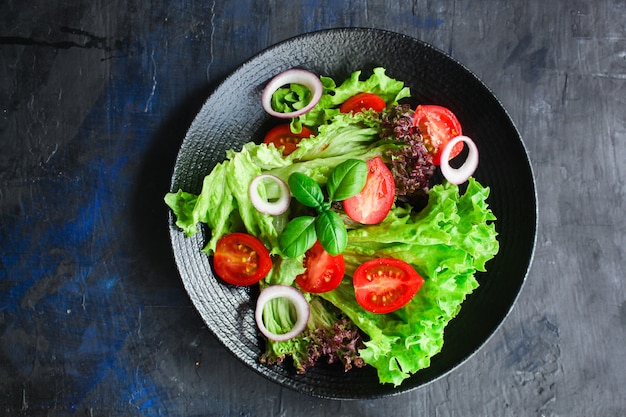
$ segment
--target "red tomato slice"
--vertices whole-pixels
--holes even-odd
[[[424,280],[411,265],[401,260],[393,258],[378,258],[366,262],[357,268],[353,277],[353,284],[357,302],[365,309],[371,312],[380,314],[392,312],[402,307],[408,303],[422,286]]]
[[[415,111],[413,122],[414,126],[418,126],[424,138],[428,150],[433,156],[433,164],[440,165],[441,161],[441,154],[446,144],[452,139],[462,134],[461,125],[456,116],[448,109],[444,107],[436,105],[418,105]],[[454,146],[450,154],[450,159],[455,157],[462,151],[464,144],[461,142]]]
[[[276,148],[284,147],[282,152],[284,156],[288,155],[294,151],[299,143],[303,138],[307,138],[314,135],[312,131],[304,126],[302,126],[302,131],[298,134],[292,133],[289,124],[281,124],[283,125],[278,125],[269,130],[266,134],[263,142],[267,144],[273,143]]]
[[[258,282],[268,274],[272,267],[272,263],[269,252],[260,240],[253,236],[245,233],[232,233],[222,237],[217,243],[213,261],[216,274],[225,281],[234,285],[247,286],[252,285]]]
[[[355,95],[346,100],[340,107],[340,113],[348,113],[350,112],[357,113],[361,112],[365,109],[371,109],[377,112],[381,112],[386,106],[385,101],[379,96],[373,93],[364,92]]]
[[[395,195],[395,182],[391,172],[380,157],[376,157],[367,161],[368,169],[369,169],[366,184],[359,194],[343,201],[343,207],[349,217],[353,220],[363,224],[375,224],[379,223],[386,217],[394,203]]]
[[[304,265],[306,269],[305,273],[296,277],[296,282],[303,291],[314,293],[321,293],[330,291],[336,288],[341,282],[343,278],[345,270],[345,263],[343,255],[332,256],[324,250],[319,240],[306,252],[304,260]]]

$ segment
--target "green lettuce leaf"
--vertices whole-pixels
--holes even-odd
[[[284,159],[289,162],[283,166],[268,170],[267,173],[278,176],[286,181],[293,172],[300,172],[310,177],[320,184],[325,184],[329,175],[336,166],[348,159],[359,159],[364,161],[379,156],[386,158],[389,153],[401,145],[388,141],[382,141],[379,136],[379,127],[380,122],[370,115],[361,113],[354,117],[343,114],[338,114],[334,116],[331,124],[320,126],[319,133],[315,136],[304,139],[300,142],[297,149]]]
[[[203,180],[202,192],[198,195],[179,190],[175,193],[168,193],[164,198],[165,202],[172,210],[176,218],[176,225],[182,229],[186,236],[192,236],[198,232],[197,225],[204,222],[212,229],[214,234],[221,234],[225,231],[237,229],[240,218],[236,216],[231,216],[236,207],[232,192],[225,180],[227,163],[221,163],[216,166],[210,175],[206,176]]]
[[[320,78],[324,87],[323,93],[321,98],[317,105],[310,111],[299,117],[294,119],[294,126],[304,125],[314,127],[326,124],[330,120],[339,113],[338,107],[347,99],[359,93],[364,92],[374,93],[380,96],[388,105],[395,104],[400,100],[410,96],[410,91],[408,87],[405,87],[403,82],[394,79],[386,75],[386,71],[383,67],[374,68],[370,77],[365,80],[360,79],[361,71],[355,71],[344,82],[337,86],[334,80],[328,77],[321,76]]]
[[[238,231],[246,231],[262,240],[271,250],[272,255],[278,253],[277,236],[286,223],[290,210],[279,216],[272,216],[258,212],[251,203],[248,188],[251,181],[262,173],[274,175],[287,182],[292,172],[302,172],[321,184],[326,183],[329,175],[337,165],[350,158],[360,159],[365,161],[376,156],[383,156],[397,145],[381,141],[378,136],[378,130],[374,127],[377,122],[366,115],[355,117],[339,114],[333,123],[320,129],[319,135],[302,140],[298,150],[285,157],[272,145],[246,143],[240,151],[229,150],[226,155],[226,160],[217,165],[204,179],[202,188],[198,196],[180,190],[175,193],[168,193],[165,197],[165,202],[173,211],[176,217],[176,225],[182,229],[188,237],[198,232],[197,223],[205,223],[211,231],[211,237],[204,249],[209,255],[214,251],[218,240],[226,234]]]
[[[430,192],[428,205],[424,210],[416,214],[405,208],[394,208],[390,215],[379,225],[362,227],[349,232],[348,247],[344,253],[347,275],[352,275],[357,266],[369,259],[380,257],[392,257],[401,259],[413,265],[425,281],[417,295],[404,307],[392,313],[381,315],[370,313],[359,306],[354,297],[354,292],[350,279],[345,279],[337,290],[320,295],[341,309],[369,337],[360,353],[366,363],[375,367],[381,382],[397,385],[417,371],[430,365],[430,359],[442,349],[445,325],[457,315],[464,300],[479,285],[474,273],[484,270],[486,262],[498,252],[497,234],[494,223],[495,217],[486,202],[489,192],[489,188],[484,188],[471,177],[466,192],[461,197],[457,186],[447,183],[434,186]]]
[[[215,166],[209,175],[205,176],[200,194],[196,196],[181,190],[175,193],[167,193],[164,199],[166,203],[173,211],[176,216],[176,223],[188,237],[198,232],[197,223],[205,223],[211,230],[211,237],[203,250],[210,254],[214,252],[218,240],[224,235],[238,231],[246,231],[262,240],[269,248],[276,248],[278,232],[276,225],[286,220],[288,214],[273,216],[259,212],[251,203],[248,190],[250,182],[265,169],[276,168],[286,164],[279,151],[273,147],[263,146],[252,143],[246,143],[240,152],[228,151],[226,160]]]

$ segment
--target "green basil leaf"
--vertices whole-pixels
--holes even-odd
[[[313,246],[317,239],[315,227],[315,222],[316,218],[311,216],[300,216],[293,219],[288,223],[283,231],[278,238],[278,242],[279,248],[284,255],[291,258],[294,258],[304,254],[309,249]]]
[[[359,193],[365,185],[367,178],[368,170],[367,163],[358,159],[349,159],[336,166],[328,179],[327,188],[330,199],[338,201],[345,200]]]
[[[347,231],[345,225],[337,213],[331,210],[324,210],[315,220],[315,228],[317,236],[322,246],[330,255],[334,256],[340,254],[346,249],[348,238]]]
[[[308,207],[318,208],[324,203],[324,195],[322,189],[316,181],[304,174],[299,172],[293,172],[288,179],[288,185],[292,194],[299,202]]]

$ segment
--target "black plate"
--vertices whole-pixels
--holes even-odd
[[[174,224],[174,219],[170,216],[170,234],[176,261],[185,287],[193,303],[210,330],[232,354],[252,369],[282,386],[319,397],[341,399],[375,398],[401,393],[424,385],[448,373],[466,360],[481,347],[500,325],[510,311],[524,282],[534,251],[537,215],[534,181],[528,157],[519,134],[506,111],[486,86],[465,67],[444,53],[418,40],[399,34],[380,30],[352,28],[314,32],[290,39],[267,49],[245,63],[222,82],[210,96],[192,124],[181,147],[172,178],[171,189],[199,193],[203,178],[216,164],[224,159],[226,150],[232,148],[239,150],[244,143],[253,140],[259,142],[272,121],[261,107],[261,93],[264,86],[275,74],[293,67],[300,67],[342,81],[356,69],[368,76],[373,68],[379,66],[386,68],[389,76],[404,81],[412,90],[411,104],[424,103],[440,104],[451,109],[461,121],[465,133],[474,139],[480,151],[481,161],[475,176],[482,184],[491,187],[489,202],[497,218],[496,227],[499,233],[500,251],[488,265],[488,272],[477,276],[481,285],[465,302],[459,315],[447,326],[443,350],[433,358],[429,368],[418,372],[398,387],[379,383],[374,368],[367,367],[344,373],[340,367],[319,365],[304,375],[296,375],[288,366],[266,366],[257,361],[263,348],[253,317],[256,292],[250,288],[238,288],[225,285],[214,277],[208,257],[200,251],[205,242],[202,233],[187,239]]]

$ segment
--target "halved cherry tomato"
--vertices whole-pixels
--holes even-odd
[[[393,258],[377,258],[364,263],[357,268],[353,277],[353,284],[357,302],[365,309],[371,312],[380,314],[392,312],[402,307],[408,303],[422,286],[424,280],[411,265],[401,260]]]
[[[298,134],[292,133],[291,129],[289,124],[282,124],[274,127],[267,132],[264,138],[264,143],[267,144],[273,143],[276,148],[284,147],[282,152],[283,156],[288,155],[294,151],[299,143],[303,138],[307,138],[314,135],[312,131],[304,126],[302,126],[302,131]]]
[[[433,156],[433,164],[440,165],[441,161],[441,154],[446,144],[454,138],[462,134],[461,125],[456,116],[448,109],[444,107],[436,105],[418,105],[414,114],[413,124],[419,128],[425,140],[427,149]],[[450,159],[456,157],[463,149],[463,142],[458,143],[460,144],[455,145],[450,154]]]
[[[260,240],[253,236],[245,233],[231,233],[220,238],[217,243],[213,261],[216,274],[225,281],[234,285],[247,286],[252,285],[258,282],[268,274],[272,267],[272,263],[269,252]]]
[[[367,161],[368,173],[365,185],[359,194],[343,201],[343,207],[349,217],[353,220],[363,224],[375,224],[379,223],[386,217],[394,203],[395,195],[395,182],[391,172],[380,157],[376,157]]]
[[[319,240],[307,251],[303,262],[306,269],[305,273],[301,274],[296,277],[296,282],[300,287],[304,291],[312,293],[321,293],[330,291],[334,289],[341,283],[345,270],[345,263],[343,255],[332,256],[324,250]]]
[[[373,93],[362,92],[355,95],[346,100],[340,107],[340,113],[348,113],[351,111],[357,113],[361,112],[365,109],[371,109],[377,112],[381,112],[386,106],[385,101],[379,96]]]

